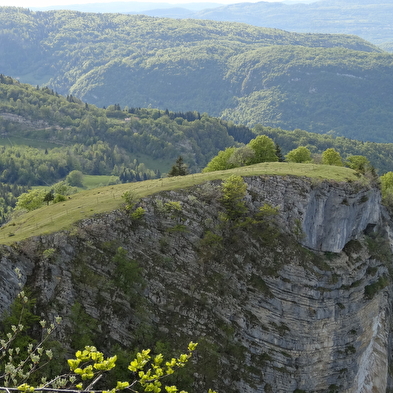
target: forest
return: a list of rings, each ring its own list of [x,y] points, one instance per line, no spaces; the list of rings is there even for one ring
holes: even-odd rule
[[[3,73],[33,85],[45,86],[65,96],[71,96],[101,107],[108,107],[116,102],[123,107],[168,109],[175,112],[197,111],[250,127],[257,124],[291,130],[298,128],[317,133],[327,133],[366,141],[393,142],[391,109],[393,100],[391,88],[393,55],[356,36],[333,34],[303,34],[236,23],[199,20],[179,20],[133,15],[84,13],[69,11],[33,12],[23,8],[1,7],[0,12],[0,67]]]

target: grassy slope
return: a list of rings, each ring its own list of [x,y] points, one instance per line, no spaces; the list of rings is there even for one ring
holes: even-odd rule
[[[70,228],[72,224],[84,218],[97,214],[111,211],[120,207],[123,201],[122,196],[124,192],[131,191],[138,197],[144,197],[162,191],[186,188],[209,180],[224,179],[233,174],[238,174],[243,176],[262,175],[284,175],[305,176],[320,179],[331,179],[337,181],[359,180],[354,171],[350,169],[341,167],[310,164],[264,163],[247,167],[201,174],[195,174],[182,177],[167,178],[134,183],[130,183],[93,189],[73,195],[70,199],[65,202],[47,206],[20,216],[0,229],[0,243],[9,244],[27,238]]]

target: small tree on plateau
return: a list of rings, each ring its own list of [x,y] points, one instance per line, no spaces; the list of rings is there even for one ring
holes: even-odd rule
[[[260,135],[254,139],[249,142],[248,146],[254,150],[255,154],[248,164],[253,164],[265,162],[277,162],[278,158],[276,154],[276,145],[272,139],[264,135]]]
[[[43,190],[39,189],[35,189],[25,193],[24,193],[19,196],[17,201],[15,210],[24,210],[31,211],[37,209],[43,205],[46,192]]]
[[[207,165],[202,171],[204,173],[215,171],[222,170],[230,169],[235,167],[234,163],[230,162],[231,158],[234,153],[236,149],[234,147],[230,147],[226,149],[218,152],[217,156],[213,157],[209,163]]]
[[[343,166],[343,164],[341,156],[339,152],[338,152],[333,148],[327,148],[322,154],[322,164],[329,165],[339,166]]]
[[[299,146],[299,147],[289,152],[285,157],[288,162],[301,163],[310,162],[311,160],[311,154],[310,150],[306,147],[302,146]]]
[[[168,174],[169,177],[178,176],[184,176],[188,174],[189,173],[187,167],[187,166],[184,162],[182,157],[180,155],[172,167]]]
[[[369,161],[365,156],[359,155],[354,155],[347,157],[347,165],[352,169],[360,173],[364,174],[369,170],[373,170],[372,166]]]

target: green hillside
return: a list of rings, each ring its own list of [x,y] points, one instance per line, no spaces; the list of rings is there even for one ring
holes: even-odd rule
[[[219,151],[242,143],[246,144],[258,134],[266,134],[280,146],[284,155],[298,146],[306,146],[315,154],[319,154],[329,147],[334,147],[345,158],[350,155],[363,155],[368,158],[380,174],[393,170],[393,144],[355,141],[347,138],[305,132],[299,129],[292,131],[258,125],[252,129],[248,127],[196,112],[176,112],[142,108],[122,108],[118,105],[112,105],[105,109],[86,104],[72,96],[64,97],[47,88],[36,88],[0,74],[0,182],[29,186],[48,185],[63,179],[73,170],[80,170],[86,175],[118,176],[124,182],[137,181],[160,177],[166,173],[179,155],[183,157],[191,173],[199,172]]]
[[[230,133],[240,131],[244,128],[197,112],[178,112],[160,111],[156,109],[122,109],[116,104],[103,109],[86,104],[71,96],[63,97],[47,88],[37,88],[0,75],[0,149],[2,153],[0,157],[0,181],[25,185],[47,185],[64,178],[71,170],[79,170],[86,174],[95,175],[118,175],[126,181],[144,180],[159,177],[168,171],[178,156],[182,155],[192,172],[200,171],[218,151],[236,143]],[[252,135],[251,131],[245,128],[246,132]]]
[[[1,7],[0,12],[0,70],[30,84],[45,84],[58,93],[75,97],[102,107],[117,103],[124,107],[150,107],[182,112],[196,111],[252,126],[258,123],[268,126],[290,129],[299,128],[318,133],[333,133],[352,138],[382,142],[393,141],[391,108],[393,103],[392,82],[393,56],[355,36],[343,35],[301,34],[235,23],[194,20],[176,20],[133,15],[80,13],[71,11],[32,12],[21,8]]]

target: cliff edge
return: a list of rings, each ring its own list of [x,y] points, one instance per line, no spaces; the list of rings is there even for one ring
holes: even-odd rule
[[[393,231],[389,216],[381,205],[379,189],[352,183],[338,183],[294,177],[254,176],[243,178],[247,185],[245,201],[247,211],[242,222],[227,220],[221,200],[221,181],[212,181],[184,190],[163,192],[138,201],[136,205],[144,210],[144,215],[138,216],[124,209],[80,221],[74,229],[29,239],[0,249],[0,312],[8,307],[17,292],[17,280],[13,270],[17,265],[22,271],[24,280],[37,296],[37,312],[44,316],[63,315],[65,322],[58,338],[70,348],[82,343],[81,332],[94,344],[107,350],[116,347],[157,347],[158,342],[181,348],[191,339],[200,343],[193,375],[194,385],[185,387],[191,392],[199,392],[209,386],[223,392],[378,392],[393,391],[390,373],[392,345],[391,268],[392,257],[390,235]],[[279,214],[261,215],[262,206],[268,206]]]

